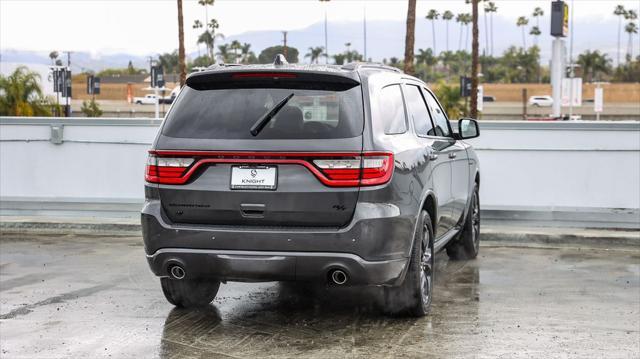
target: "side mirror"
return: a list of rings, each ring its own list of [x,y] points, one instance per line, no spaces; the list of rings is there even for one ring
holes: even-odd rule
[[[458,121],[458,137],[461,139],[469,139],[478,137],[480,135],[480,131],[479,126],[476,120],[467,118],[463,118]]]

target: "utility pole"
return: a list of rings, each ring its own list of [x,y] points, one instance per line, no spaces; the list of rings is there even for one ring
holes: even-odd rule
[[[478,118],[478,88],[479,48],[478,9],[478,0],[472,0],[472,51],[471,84],[470,117],[476,119]]]
[[[70,74],[71,68],[71,63],[70,59],[72,51],[62,51],[67,54],[67,72],[65,72],[65,77],[64,75],[65,81],[64,86],[66,87],[70,87],[71,85],[71,80],[70,75],[68,79],[67,78],[67,74]],[[67,94],[67,96],[65,96],[65,114],[66,118],[71,116],[70,103],[70,94]],[[69,86],[67,86],[67,82],[69,82]]]
[[[564,42],[563,38],[567,36],[569,31],[569,11],[568,6],[564,1],[559,0],[552,2],[551,21],[551,34],[554,38],[552,45],[551,76],[551,80],[553,101],[553,110],[552,116],[557,119],[561,117],[562,103],[562,85],[565,69]]]
[[[363,13],[364,41],[364,61],[366,62],[368,61],[367,54],[367,32],[366,13],[366,4],[364,4],[363,7]]]
[[[282,31],[283,37],[283,50],[285,58],[288,62],[288,57],[287,40],[287,31]]]

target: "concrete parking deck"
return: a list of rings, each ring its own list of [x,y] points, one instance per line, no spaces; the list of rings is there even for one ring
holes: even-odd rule
[[[222,286],[218,297],[209,308],[198,310],[176,310],[164,300],[157,280],[147,269],[140,237],[74,235],[14,234],[4,232],[0,240],[0,358],[93,358],[102,357],[125,358],[285,357],[579,357],[637,358],[640,354],[640,250],[636,247],[607,250],[570,247],[552,248],[507,247],[504,242],[483,245],[479,259],[467,262],[448,261],[445,255],[438,255],[435,295],[431,314],[423,319],[386,317],[379,309],[380,293],[377,289],[331,289],[289,284],[267,283],[254,284],[234,283]]]

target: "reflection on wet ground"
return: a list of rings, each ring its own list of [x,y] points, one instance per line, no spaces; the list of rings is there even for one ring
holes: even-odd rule
[[[636,357],[640,356],[640,250],[598,250],[571,248],[558,249],[483,247],[477,261],[451,262],[442,254],[437,257],[436,286],[431,315],[421,319],[386,316],[381,310],[382,296],[378,288],[330,288],[298,283],[233,283],[222,286],[218,296],[211,306],[197,310],[176,309],[165,302],[156,279],[147,268],[139,238],[86,237],[64,236],[55,238],[36,236],[17,237],[4,234],[0,243],[0,358],[85,357],[143,358],[262,357],[443,357]]]

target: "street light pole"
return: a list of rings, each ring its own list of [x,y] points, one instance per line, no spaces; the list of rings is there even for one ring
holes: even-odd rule
[[[324,7],[324,25],[325,55],[325,64],[328,64],[329,59],[328,44],[328,29],[327,24],[327,6],[325,3]],[[319,1],[324,3],[328,2],[330,0],[319,0]]]

